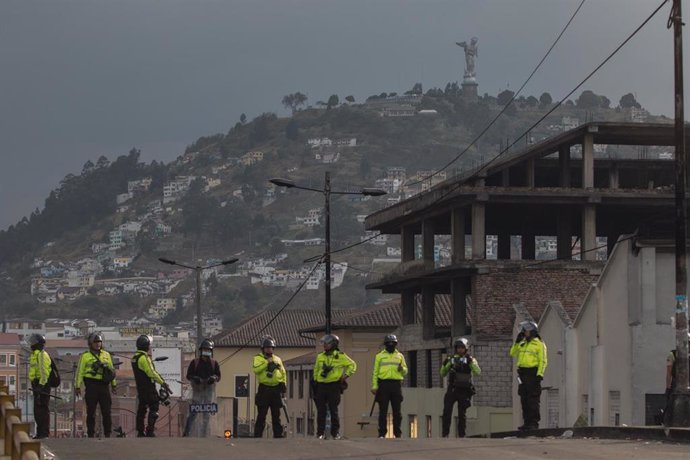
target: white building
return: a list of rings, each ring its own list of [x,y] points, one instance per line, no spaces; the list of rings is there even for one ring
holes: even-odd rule
[[[654,424],[654,417],[664,405],[666,357],[675,346],[675,332],[671,323],[675,305],[675,289],[674,278],[675,262],[673,245],[666,242],[627,239],[616,244],[598,281],[593,284],[578,312],[567,312],[558,304],[550,303],[540,321],[540,334],[547,344],[549,365],[542,384],[542,425],[564,427],[573,425],[578,418],[592,426],[624,425],[637,426]]]

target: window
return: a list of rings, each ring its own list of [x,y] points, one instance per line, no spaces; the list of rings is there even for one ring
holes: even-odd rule
[[[432,357],[432,350],[427,348],[426,353],[426,388],[433,388],[433,380]]]
[[[12,386],[16,385],[16,377],[14,375],[10,375],[9,378],[9,385]]]
[[[298,418],[296,418],[296,433],[299,434],[304,434],[304,419],[300,417]]]
[[[0,366],[7,366],[7,355],[5,354],[0,354]]]
[[[293,385],[295,375],[295,371],[288,371],[288,380],[289,398],[292,399],[294,395],[294,383]]]
[[[428,415],[426,417],[426,437],[429,438],[433,437],[432,434],[432,416]]]
[[[417,434],[418,424],[417,415],[410,415],[408,416],[409,424],[409,437],[412,438],[417,438]]]
[[[304,391],[305,375],[305,371],[300,370],[299,372],[298,389],[298,398],[300,399],[304,399]]]
[[[609,425],[616,426],[620,425],[621,399],[620,391],[609,391]]]
[[[0,376],[0,384],[1,384],[5,385],[7,381],[7,376]]]
[[[14,367],[15,365],[16,367],[16,355],[14,354],[9,354],[9,365]]]

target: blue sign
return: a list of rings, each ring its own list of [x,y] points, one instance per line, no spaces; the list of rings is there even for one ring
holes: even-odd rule
[[[190,404],[189,408],[191,413],[212,413],[214,414],[218,412],[218,405],[215,403],[209,403],[207,404]]]

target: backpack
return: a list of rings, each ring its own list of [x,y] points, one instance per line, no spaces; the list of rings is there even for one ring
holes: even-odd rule
[[[60,374],[54,360],[51,359],[51,367],[47,383],[51,388],[55,388],[59,386],[61,382]]]

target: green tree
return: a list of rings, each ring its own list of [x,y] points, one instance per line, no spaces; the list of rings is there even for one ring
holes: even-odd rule
[[[619,105],[622,108],[630,108],[634,107],[640,109],[641,105],[637,102],[635,96],[631,93],[627,93],[620,98]]]
[[[405,95],[421,95],[423,94],[423,90],[422,83],[417,82],[413,85],[412,89],[405,92]]]
[[[350,95],[349,95],[345,97],[345,100],[351,104],[355,102],[355,100],[354,96]]]
[[[243,126],[246,123],[247,117],[245,113],[242,113],[240,116],[240,122]]]
[[[527,106],[532,107],[533,107],[537,106],[539,102],[536,97],[532,96],[529,96],[526,100],[525,102]]]
[[[540,105],[545,106],[552,104],[552,96],[547,92],[543,92],[539,99],[539,101]]]
[[[508,104],[513,98],[515,93],[511,91],[506,89],[498,94],[497,99],[498,104],[502,106],[504,106]]]
[[[282,100],[282,103],[285,108],[290,108],[293,114],[297,111],[299,107],[304,105],[308,99],[307,96],[300,92],[296,92],[291,94],[285,95]]]
[[[593,92],[589,90],[584,90],[580,95],[575,102],[577,107],[581,109],[588,109],[600,107],[601,103],[600,97]]]
[[[339,99],[337,95],[335,94],[334,94],[329,97],[326,108],[329,109],[330,109],[337,106],[339,103]]]

